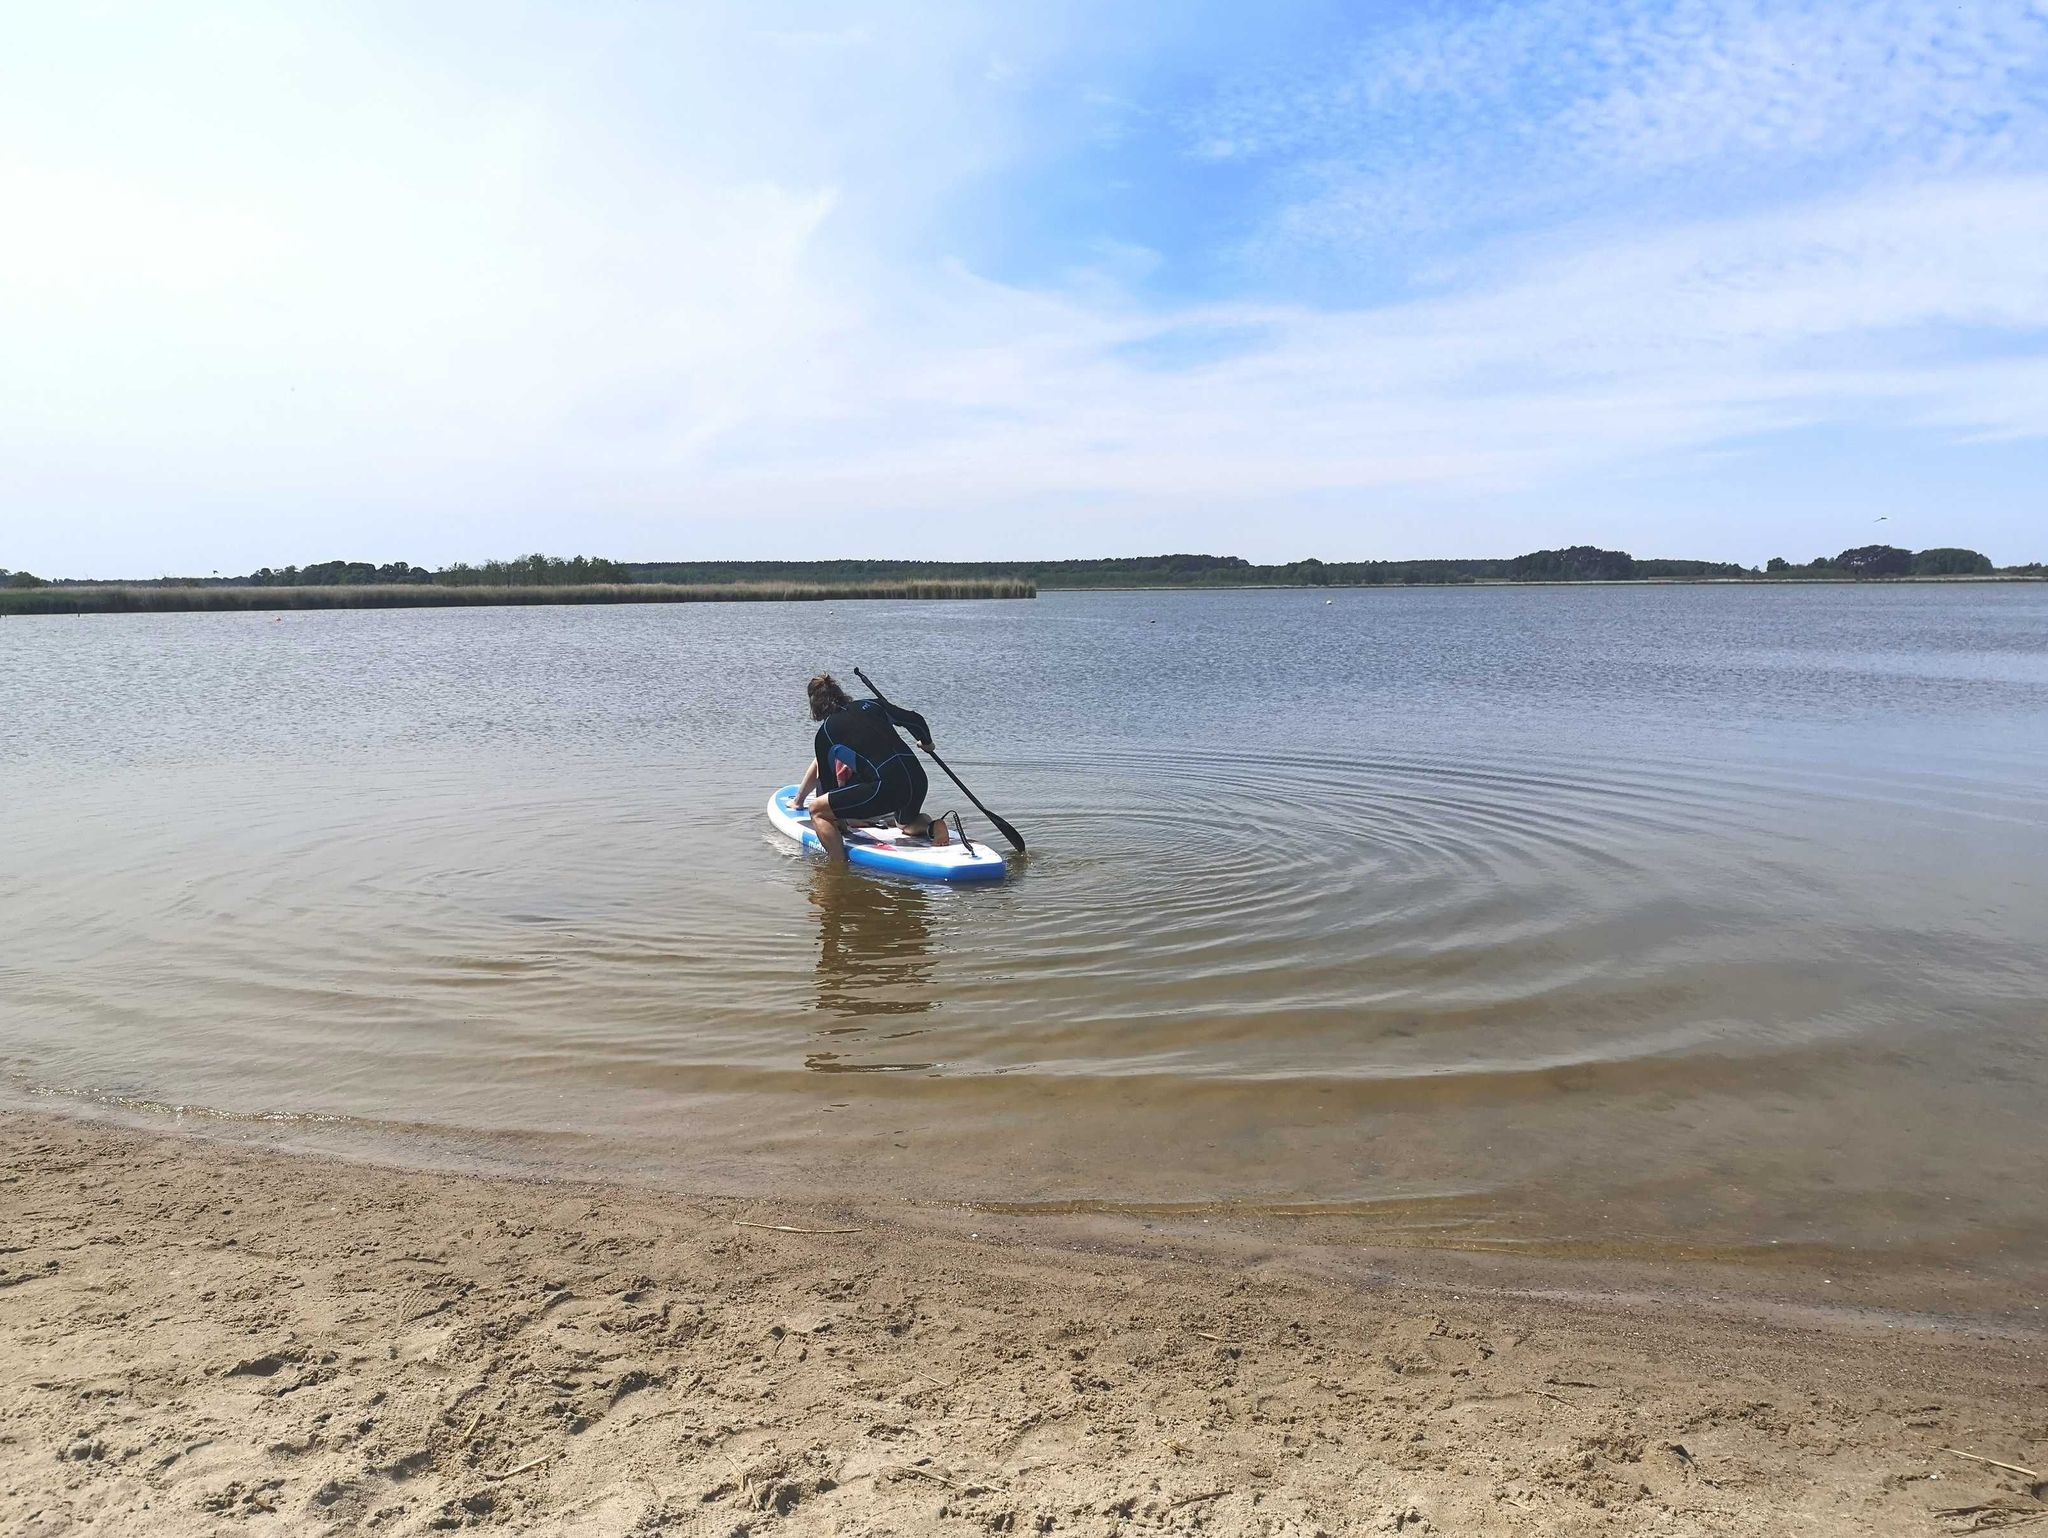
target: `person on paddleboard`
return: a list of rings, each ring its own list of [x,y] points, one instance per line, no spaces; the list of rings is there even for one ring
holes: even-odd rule
[[[948,825],[922,811],[929,784],[922,765],[894,728],[908,730],[918,747],[931,751],[930,729],[923,716],[877,699],[852,700],[829,673],[810,678],[807,689],[811,718],[819,723],[812,762],[806,767],[795,798],[799,808],[817,791],[809,806],[813,829],[829,858],[845,860],[844,826],[894,819],[906,832],[941,846],[949,841]]]

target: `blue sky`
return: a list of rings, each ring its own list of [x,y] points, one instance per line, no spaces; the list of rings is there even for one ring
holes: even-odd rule
[[[1573,541],[1757,563],[1868,542],[1973,545],[2006,562],[2048,555],[2048,0],[1689,0],[1685,3],[832,5],[94,5],[19,8],[0,72],[0,565],[66,575],[157,575],[346,557],[436,563],[534,549],[636,558],[852,556],[1043,557],[1199,549],[1268,559],[1496,555]]]

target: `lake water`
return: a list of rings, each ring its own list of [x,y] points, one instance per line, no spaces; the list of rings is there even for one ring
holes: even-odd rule
[[[1187,1222],[1284,1217],[1316,1241],[1606,1257],[1799,1263],[1866,1276],[1928,1268],[2012,1302],[2048,1277],[2048,958],[2048,588],[2026,586],[1592,588],[1048,595],[1034,602],[802,604],[90,617],[0,620],[0,1071],[11,1098],[305,1140],[324,1130],[394,1158],[645,1177],[700,1191],[841,1195]],[[802,680],[859,665],[933,722],[941,752],[1032,844],[1001,888],[947,891],[831,872],[770,834],[761,805],[808,754]],[[938,774],[933,797],[992,834]]]

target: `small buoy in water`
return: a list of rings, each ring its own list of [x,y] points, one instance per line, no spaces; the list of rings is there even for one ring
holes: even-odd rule
[[[1325,601],[1326,606],[1334,604],[1334,600],[1326,598]]]

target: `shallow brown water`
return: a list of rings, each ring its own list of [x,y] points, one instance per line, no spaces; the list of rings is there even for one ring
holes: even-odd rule
[[[0,622],[0,1066],[15,1097],[369,1146],[385,1156],[639,1175],[700,1189],[840,1193],[1181,1222],[1282,1215],[1312,1238],[1637,1258],[1805,1259],[1867,1273],[1929,1265],[2021,1299],[2048,1275],[2048,1139],[2048,589],[1948,586],[1870,589],[1668,588],[1055,595],[1031,603],[786,605],[23,619]],[[942,753],[1031,838],[1032,854],[1001,890],[951,892],[829,873],[770,836],[760,806],[807,752],[802,677],[858,664],[934,719]]]

